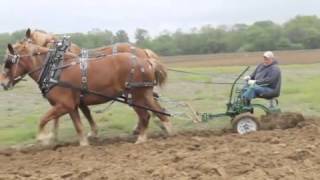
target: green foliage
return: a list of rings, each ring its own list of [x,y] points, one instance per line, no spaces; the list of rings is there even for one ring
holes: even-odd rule
[[[285,36],[293,43],[299,43],[303,45],[303,47],[309,49],[320,48],[320,19],[316,16],[297,16],[296,18],[284,24],[284,26]]]
[[[18,30],[20,31],[16,31],[10,34],[11,33],[0,33],[0,63],[2,60],[3,56],[4,56],[7,49],[7,44],[10,43],[14,43],[18,41],[19,40],[23,39],[23,38],[25,34],[26,30]]]
[[[67,34],[71,36],[72,43],[73,42],[81,47],[86,48],[94,48],[109,45],[113,43],[113,34],[112,32],[107,30],[103,31],[99,29],[95,29],[91,31],[90,31],[87,33],[69,33],[71,34]]]
[[[136,29],[135,35],[136,45],[140,46],[140,47],[148,45],[147,44],[149,40],[150,42],[150,37],[147,30],[138,28],[139,29]]]
[[[320,19],[316,16],[297,16],[283,24],[276,24],[271,21],[260,21],[256,22],[251,25],[241,24],[236,24],[232,26],[222,26],[214,27],[210,25],[206,25],[198,29],[193,28],[186,33],[179,29],[173,32],[164,31],[152,39],[146,29],[137,28],[135,34],[135,42],[137,46],[144,48],[148,48],[153,50],[160,55],[204,54],[227,52],[259,51],[272,50],[310,49],[320,48]],[[123,30],[118,30],[115,34],[107,30],[94,29],[86,33],[70,33],[73,42],[84,48],[94,48],[119,42],[129,42],[128,34]],[[4,33],[0,34],[0,56],[4,55],[8,43],[14,42],[23,38],[25,30],[10,33]]]
[[[120,43],[129,42],[129,38],[127,33],[123,30],[118,30],[120,31],[117,31],[115,36],[114,37],[113,41],[115,42],[113,43],[118,43],[118,42]]]
[[[204,26],[198,30],[193,28],[190,32],[183,32],[179,29],[174,33],[166,32],[159,35],[149,42],[149,48],[162,55],[194,54],[204,54],[211,53],[232,52],[254,51],[277,50],[306,49],[313,49],[320,48],[320,19],[316,16],[298,16],[282,25],[276,24],[271,21],[258,21],[251,25],[241,24],[237,24],[230,27],[223,26],[215,27],[208,25]]]

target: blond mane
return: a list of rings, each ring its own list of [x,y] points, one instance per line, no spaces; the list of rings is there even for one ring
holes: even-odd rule
[[[34,43],[40,46],[48,47],[48,46],[52,40],[57,40],[57,39],[54,35],[41,30],[35,30],[31,32],[31,38]]]

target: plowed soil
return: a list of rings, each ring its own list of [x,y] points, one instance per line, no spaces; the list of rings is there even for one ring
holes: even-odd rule
[[[129,180],[140,179],[231,179],[248,180],[253,179],[320,179],[320,118],[307,118],[299,123],[293,128],[285,128],[281,125],[277,129],[240,135],[231,132],[203,131],[184,132],[168,138],[161,136],[152,136],[147,143],[136,145],[132,143],[133,138],[129,137],[123,138],[97,140],[91,147],[79,147],[74,144],[65,144],[50,148],[43,149],[31,148],[25,148],[18,150],[0,150],[0,179],[114,179]]]

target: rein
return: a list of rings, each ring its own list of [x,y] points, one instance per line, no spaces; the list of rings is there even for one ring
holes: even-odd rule
[[[26,76],[41,70],[38,82],[41,91],[44,96],[48,92],[49,92],[52,87],[57,86],[68,88],[72,89],[81,93],[87,94],[91,94],[105,99],[122,103],[131,106],[151,111],[155,113],[167,116],[171,116],[172,115],[164,111],[160,111],[143,105],[136,104],[131,101],[129,96],[119,95],[115,97],[106,95],[99,92],[93,91],[83,87],[79,87],[74,85],[70,83],[59,80],[59,72],[56,76],[56,71],[78,64],[81,66],[81,61],[74,61],[68,64],[59,65],[68,47],[69,46],[65,44],[66,40],[64,39],[61,44],[58,45],[52,55],[48,50],[47,58],[45,62],[41,66],[36,68],[21,76],[14,78],[15,81],[18,81],[22,79]],[[42,54],[40,52],[29,55],[9,55],[13,57],[11,60],[13,64],[19,65],[21,57],[29,57],[38,55]],[[132,56],[131,61],[132,65],[131,74],[132,76],[133,74],[136,62],[136,56]],[[112,55],[99,54],[94,60],[100,60],[100,58],[108,56],[114,56]],[[137,87],[133,84],[128,88],[146,87],[146,85],[142,86],[139,83]],[[71,58],[67,60],[79,59],[79,57],[75,58]],[[127,84],[131,83],[131,75]],[[144,73],[144,69],[140,70]],[[51,72],[54,71],[54,73]]]
[[[17,76],[14,80],[15,81],[19,81],[23,79],[26,75],[30,75],[36,72],[41,70],[43,67],[44,66],[39,66],[41,67],[38,67],[21,76]]]
[[[16,76],[18,77],[14,78],[14,81],[19,81],[25,77],[26,76],[32,74],[41,70],[44,66],[45,65],[41,65],[41,66],[36,68],[21,76]],[[9,54],[8,56],[10,56],[14,58],[16,58],[16,62],[13,64],[19,64],[21,58],[25,57],[29,57],[41,55],[43,53],[37,52],[32,55],[13,55]],[[63,69],[72,66],[76,65],[80,63],[80,61],[73,61],[73,62],[66,64],[63,65],[55,68],[53,70]],[[95,59],[89,59],[86,61],[97,61],[102,59],[100,58],[111,56],[113,55],[100,54],[94,58],[97,58]],[[67,59],[70,60],[77,60],[80,58],[78,57],[74,58]],[[15,69],[14,75],[16,74],[16,70]]]

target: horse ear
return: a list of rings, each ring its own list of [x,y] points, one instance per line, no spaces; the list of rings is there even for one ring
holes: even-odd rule
[[[27,38],[31,38],[31,31],[29,27],[26,32],[26,36]]]
[[[12,45],[10,44],[8,44],[8,49],[10,53],[10,54],[14,55],[14,50]]]

